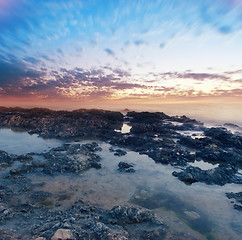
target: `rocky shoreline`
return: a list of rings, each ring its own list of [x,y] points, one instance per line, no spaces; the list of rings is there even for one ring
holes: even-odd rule
[[[99,110],[55,111],[44,109],[2,108],[0,110],[0,127],[25,129],[31,134],[36,134],[45,138],[55,138],[73,140],[72,144],[66,144],[43,153],[30,153],[23,155],[14,155],[0,150],[0,163],[1,177],[0,192],[0,233],[1,239],[58,239],[58,237],[62,239],[193,239],[186,236],[180,237],[170,232],[166,224],[151,211],[135,206],[117,206],[109,210],[102,209],[79,200],[65,211],[59,208],[58,202],[52,205],[50,193],[42,191],[37,191],[27,176],[33,174],[40,174],[52,176],[58,174],[81,174],[91,168],[100,169],[102,166],[98,152],[102,150],[96,142],[81,144],[74,142],[84,138],[94,138],[110,143],[112,147],[108,150],[116,156],[123,156],[127,153],[121,148],[129,149],[148,156],[158,163],[179,167],[179,171],[174,171],[172,175],[187,184],[192,184],[196,182],[201,182],[208,184],[223,185],[229,183],[242,184],[242,177],[239,171],[242,167],[242,136],[238,134],[233,134],[225,128],[206,128],[202,123],[184,116],[169,116],[163,113],[129,112],[125,116],[119,112]],[[135,165],[119,161],[118,170],[131,175],[135,171]],[[206,170],[189,165],[196,160],[219,165],[215,168]],[[234,205],[235,210],[241,211],[241,193],[227,193],[228,199],[233,198],[237,201]],[[131,126],[130,133],[124,133],[120,131],[125,121]],[[20,226],[11,227],[14,221],[22,221]],[[190,131],[192,135],[183,134]]]

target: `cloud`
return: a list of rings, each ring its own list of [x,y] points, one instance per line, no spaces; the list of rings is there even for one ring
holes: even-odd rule
[[[104,49],[104,51],[109,55],[113,57],[115,56],[115,53],[113,52],[114,51],[108,48]]]
[[[84,96],[89,98],[106,97],[110,96],[118,91],[121,91],[129,89],[144,88],[145,86],[140,84],[130,83],[123,79],[131,75],[129,73],[120,69],[115,69],[109,68],[109,73],[105,73],[103,69],[86,69],[80,68],[68,69],[62,68],[57,71],[46,72],[45,69],[41,70],[35,70],[29,67],[25,62],[19,61],[14,61],[10,62],[2,60],[0,62],[0,88],[1,90],[0,95],[24,97],[28,96],[48,98],[79,98]]]
[[[159,47],[162,49],[165,47],[165,43],[160,43]]]
[[[238,70],[225,72],[225,74],[231,75],[236,74],[242,74],[242,69],[240,69]]]
[[[38,79],[42,78],[45,74],[45,72],[43,72],[29,68],[25,63],[14,59],[13,58],[11,62],[4,60],[0,59],[0,86],[2,87],[10,84],[19,83],[23,83],[25,80],[30,79]]]
[[[136,46],[140,46],[145,44],[146,43],[142,40],[138,40],[134,41],[134,43]]]
[[[241,97],[242,95],[242,89],[240,88],[235,88],[233,89],[228,90],[224,89],[217,89],[213,91],[210,95],[210,96],[214,96],[229,97]]]
[[[33,57],[24,57],[23,60],[34,65],[37,65],[41,63],[42,62],[38,59]]]
[[[187,72],[180,73],[178,72],[169,72],[161,73],[160,76],[166,78],[186,79],[190,79],[202,81],[207,79],[211,79],[213,80],[217,79],[224,80],[229,80],[229,76],[228,78],[226,75],[210,73],[196,73],[187,71]]]
[[[220,28],[219,26],[219,30],[218,28],[219,32],[221,32],[223,34],[228,34],[232,32],[232,28],[229,26],[221,26]]]

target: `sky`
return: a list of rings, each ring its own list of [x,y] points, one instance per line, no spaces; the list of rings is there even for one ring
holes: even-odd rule
[[[242,103],[242,0],[110,0],[0,0],[0,105],[37,106],[45,106],[55,108],[77,108],[86,107],[107,108],[139,106],[140,109],[161,104],[182,103],[216,103],[225,104]]]

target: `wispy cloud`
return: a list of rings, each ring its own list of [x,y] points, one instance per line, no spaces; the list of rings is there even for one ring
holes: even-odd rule
[[[230,79],[230,77],[226,74],[208,73],[203,73],[205,72],[199,73],[188,71],[184,72],[166,72],[158,74],[157,73],[153,74],[156,77],[160,77],[166,79],[184,79],[182,80],[189,79],[201,81],[206,81],[207,79],[216,80],[225,80],[225,81]]]
[[[115,55],[114,51],[108,48],[104,49],[104,51],[109,55],[114,57]]]

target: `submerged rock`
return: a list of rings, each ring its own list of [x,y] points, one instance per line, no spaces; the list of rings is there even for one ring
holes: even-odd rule
[[[118,157],[126,155],[128,153],[125,151],[120,149],[116,149],[114,155],[116,156],[120,156]]]
[[[119,168],[117,169],[121,172],[135,172],[135,169],[133,168],[134,166],[134,164],[130,163],[132,164],[124,162],[119,162],[118,166]]]
[[[235,193],[231,192],[230,193],[226,193],[226,196],[230,199],[235,199],[237,203],[234,204],[234,208],[237,210],[242,211],[242,192]]]
[[[199,217],[201,216],[197,213],[193,211],[184,211],[185,214],[190,218],[194,220],[201,218]]]

